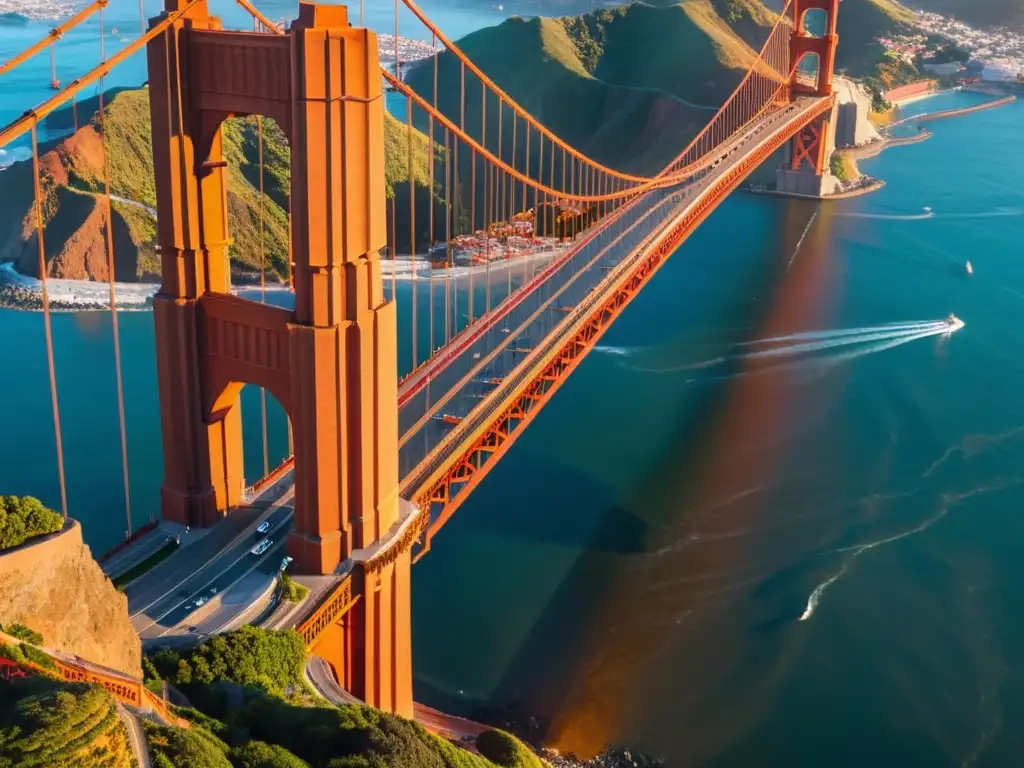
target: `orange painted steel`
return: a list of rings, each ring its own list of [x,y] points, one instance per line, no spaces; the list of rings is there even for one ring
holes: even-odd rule
[[[76,94],[106,76],[115,67],[136,53],[187,14],[190,9],[204,0],[182,0],[183,7],[172,13],[141,36],[109,59],[91,70],[85,75],[74,80],[59,92],[5,126],[0,132],[0,149],[29,131],[44,118],[69,100]]]
[[[287,545],[297,571],[332,574],[340,563],[380,542],[398,522],[396,303],[384,300],[378,254],[385,243],[384,102],[375,34],[349,26],[346,7],[303,3],[286,36],[224,31],[203,2],[189,5],[189,15],[148,46],[149,77],[162,282],[154,307],[165,472],[161,494],[163,517],[191,524],[209,525],[242,500],[242,440],[239,393],[244,382],[267,388],[288,412],[294,436],[295,510]],[[291,145],[291,253],[296,307],[291,311],[230,295],[226,175],[220,126],[225,117],[252,115],[275,118]],[[342,612],[348,690],[376,707],[408,715],[412,709],[410,541],[389,566],[377,572],[357,563],[351,584],[354,606],[331,599],[318,620],[334,627]],[[178,11],[186,0],[166,0],[168,11]]]
[[[23,669],[46,676],[55,675],[68,682],[97,684],[102,686],[118,701],[144,711],[155,711],[164,722],[183,728],[189,728],[190,724],[172,713],[166,703],[146,689],[143,680],[81,660],[82,663],[73,662],[63,655],[58,655],[35,645],[36,650],[48,657],[55,667],[49,669],[30,660],[20,664],[4,659],[0,660],[0,678],[23,677],[24,673],[18,675],[16,670]],[[6,636],[0,640],[0,645],[10,643],[16,639]]]
[[[436,120],[450,130],[460,139],[475,150],[478,155],[486,160],[493,166],[500,168],[517,180],[525,183],[540,192],[548,194],[557,199],[578,202],[596,202],[629,198],[646,191],[676,184],[686,174],[687,168],[670,176],[654,177],[636,186],[624,188],[621,192],[599,195],[582,195],[574,194],[548,186],[536,181],[503,161],[470,135],[466,133],[439,111],[433,109],[429,102],[389,72],[382,71],[383,78],[399,92],[411,100]]]
[[[716,124],[721,116],[727,112],[731,105],[738,102],[746,95],[744,89],[750,86],[755,73],[759,73],[758,62],[765,61],[780,87],[769,99],[764,100],[766,104],[745,122],[753,120],[778,97],[780,91],[784,91],[792,77],[793,65],[787,66],[790,55],[789,50],[792,29],[787,15],[795,0],[786,0],[776,23],[759,52],[755,61],[733,93],[708,124],[658,175],[664,175],[677,165],[683,163],[688,154],[710,135],[714,134]],[[782,58],[783,51],[779,50],[773,52],[773,48],[781,48],[784,43],[785,62]],[[790,74],[788,78],[782,73],[788,70]],[[743,125],[738,125],[733,130],[740,130]],[[779,40],[778,35],[786,36]]]
[[[402,0],[403,3],[440,42],[488,88],[504,101],[523,119],[536,130],[574,157],[597,170],[622,180],[632,182],[649,182],[650,177],[637,176],[621,172],[598,163],[580,152],[565,142],[542,124],[506,93],[464,54],[461,49],[438,28],[412,0]]]
[[[66,32],[76,27],[91,16],[98,10],[108,5],[109,0],[95,0],[66,21],[50,30],[47,36],[7,61],[0,66],[0,76],[14,69],[39,52],[54,45]]]
[[[295,628],[301,636],[307,647],[313,647],[320,635],[326,627],[335,623],[343,617],[355,604],[359,597],[358,595],[353,596],[352,581],[352,575],[348,574],[342,578],[314,611]]]
[[[511,403],[484,427],[474,439],[471,435],[466,448],[446,467],[440,468],[426,484],[410,494],[422,510],[428,510],[435,504],[441,504],[440,515],[427,527],[423,549],[417,559],[429,550],[430,540],[512,444],[523,429],[549,400],[582,359],[596,344],[604,332],[682,241],[760,164],[807,124],[834,107],[834,98],[821,100],[803,116],[799,123],[779,132],[722,176],[672,228],[661,231],[645,247],[650,250],[646,258],[612,286],[608,298],[578,326],[573,336],[560,347],[512,399]]]

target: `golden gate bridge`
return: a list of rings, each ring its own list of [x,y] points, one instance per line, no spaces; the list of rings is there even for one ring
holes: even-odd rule
[[[140,36],[108,59],[101,41],[100,63],[64,85],[53,78],[54,94],[0,130],[0,148],[29,135],[34,203],[26,225],[37,249],[62,512],[69,516],[47,281],[49,188],[38,132],[41,121],[89,87],[99,85],[95,129],[104,137],[103,79],[138,52],[146,52],[162,280],[154,308],[165,475],[161,493],[162,519],[195,527],[218,527],[234,509],[276,486],[295,486],[287,547],[298,571],[322,578],[309,606],[288,619],[351,695],[384,709],[412,715],[410,572],[415,546],[422,557],[439,531],[668,257],[755,168],[784,147],[790,170],[821,177],[832,110],[838,0],[788,0],[739,86],[708,123],[658,174],[644,176],[609,168],[562,140],[491,79],[410,0],[400,0],[431,40],[431,87],[418,90],[381,66],[375,33],[351,23],[346,6],[300,3],[297,18],[284,30],[246,0],[235,0],[253,18],[253,31],[225,30],[205,0],[166,0],[164,13],[147,21],[140,6]],[[295,298],[293,310],[266,303],[263,203],[259,211],[261,302],[233,296],[228,259],[230,235],[221,124],[232,117],[254,117],[259,137],[259,188],[264,191],[263,119],[274,119],[291,148],[287,282]],[[490,259],[470,269],[461,313],[458,287],[419,272],[419,256],[428,256],[440,270],[453,267],[453,241],[526,221],[532,234],[555,233],[570,217],[573,238],[538,269],[532,261],[513,279],[514,258]],[[264,453],[266,458],[266,392],[277,398],[289,416],[290,459],[253,487],[244,488],[239,393],[246,383],[261,387]],[[102,188],[94,192],[103,207],[126,514],[131,525],[127,443],[116,303],[109,163],[103,158]],[[408,170],[409,242],[397,243],[397,195],[385,196],[385,153],[404,152]],[[45,50],[52,57],[59,36],[106,8],[108,0],[97,0],[0,68],[0,77]],[[431,197],[424,235],[417,236],[415,145],[419,134],[426,134],[426,185]],[[404,147],[385,142],[385,85],[406,100]],[[399,316],[395,264],[388,285],[380,261],[409,256],[411,291],[408,317]],[[439,107],[441,57],[459,68],[457,109]],[[410,325],[408,360],[398,361],[399,321]],[[812,11],[826,14],[823,34],[811,34],[805,18]],[[427,308],[417,306],[419,280],[428,280]],[[400,41],[396,1],[394,41]]]

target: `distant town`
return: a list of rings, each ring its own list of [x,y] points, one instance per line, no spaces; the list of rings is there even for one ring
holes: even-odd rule
[[[984,30],[977,29],[957,20],[927,11],[914,11],[915,21],[923,32],[892,38],[879,38],[878,42],[892,55],[913,63],[919,56],[925,57],[924,70],[930,74],[997,83],[1024,82],[1024,35],[1004,27]],[[927,61],[928,56],[935,52],[934,37],[946,38],[962,52],[969,55],[969,62],[957,60],[943,60]]]

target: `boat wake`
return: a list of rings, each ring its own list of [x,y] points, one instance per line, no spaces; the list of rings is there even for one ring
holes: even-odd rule
[[[636,350],[633,348],[628,347],[608,346],[599,345],[594,348],[594,350],[608,355],[626,357],[635,354]]]
[[[927,337],[953,333],[963,327],[963,322],[951,316],[945,320],[904,322],[850,329],[841,329],[826,331],[808,331],[738,343],[733,346],[745,350],[738,354],[726,355],[697,362],[664,367],[646,367],[627,362],[621,363],[634,370],[647,373],[666,374],[711,368],[729,363],[794,358],[805,358],[820,353],[829,353],[815,361],[831,363],[872,354]],[[612,352],[626,358],[633,355],[632,351]],[[724,378],[730,378],[739,374],[727,374]],[[839,352],[848,347],[853,349],[848,352]]]
[[[800,616],[799,621],[807,621],[813,614],[817,607],[823,594],[828,587],[836,581],[846,572],[848,565],[844,564],[840,571],[818,585],[811,594],[808,599],[804,613]]]
[[[1024,208],[1004,207],[998,207],[991,211],[956,213],[936,213],[929,208],[925,208],[921,214],[895,214],[846,212],[834,214],[839,217],[872,220],[911,221],[934,219],[977,219],[1024,216]]]

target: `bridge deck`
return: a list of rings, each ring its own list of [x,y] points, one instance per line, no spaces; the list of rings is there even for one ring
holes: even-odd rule
[[[807,97],[769,113],[749,124],[744,132],[716,151],[716,161],[693,175],[689,184],[648,192],[593,237],[571,252],[532,292],[515,298],[497,321],[491,321],[450,356],[425,387],[400,402],[400,467],[403,497],[412,498],[451,464],[491,418],[535,377],[550,355],[569,339],[575,328],[605,301],[621,278],[639,261],[646,248],[717,187],[744,160],[779,136],[792,134],[823,110],[825,100]],[[439,418],[444,413],[458,418],[457,425]],[[444,393],[432,402],[431,393]],[[574,307],[568,314],[561,308]]]

